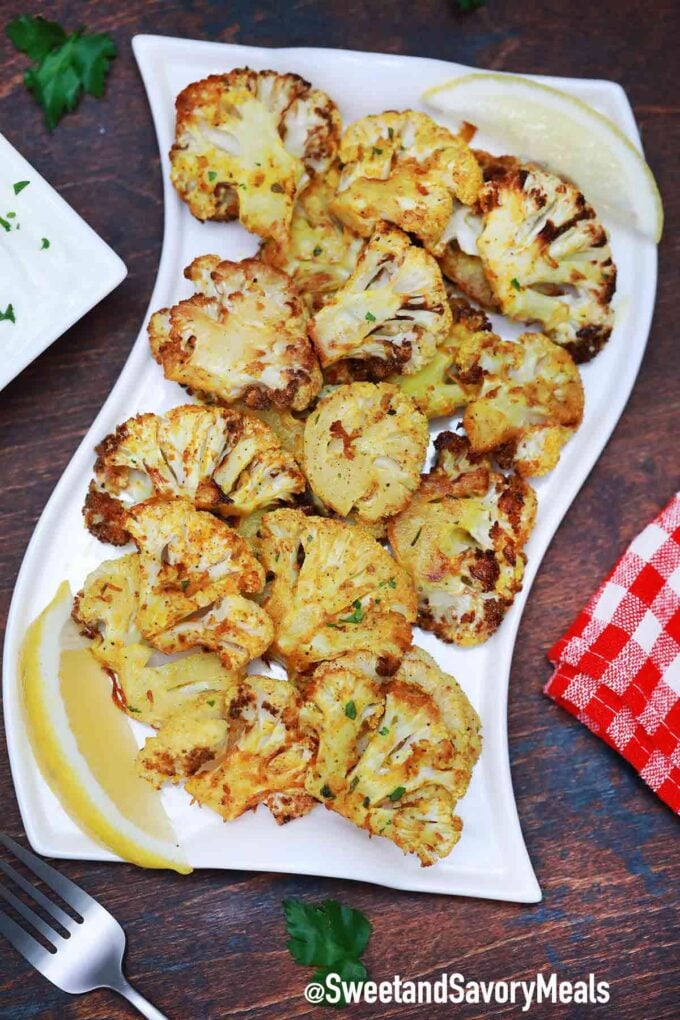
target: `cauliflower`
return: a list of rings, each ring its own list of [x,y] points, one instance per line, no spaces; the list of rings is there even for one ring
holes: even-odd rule
[[[249,675],[245,677],[232,697],[226,701],[223,715],[228,727],[226,742],[211,761],[191,774],[185,785],[186,791],[197,801],[215,810],[226,820],[232,820],[263,803],[267,804],[279,825],[307,813],[315,803],[304,788],[307,771],[316,751],[316,745],[312,736],[302,730],[299,717],[300,697],[292,683],[270,677]],[[163,730],[157,739],[162,750]]]
[[[441,671],[425,651],[415,648],[407,652],[395,677],[381,684],[369,659],[351,654],[318,667],[306,688],[301,720],[319,741],[318,757],[307,775],[307,790],[327,806],[372,833],[389,838],[406,852],[416,853],[425,867],[448,854],[459,838],[463,823],[454,814],[456,803],[466,792],[481,746],[479,718],[455,680]]]
[[[139,551],[140,601],[135,621],[142,635],[153,647],[169,655],[197,646],[215,651],[226,669],[239,669],[266,650],[273,637],[272,623],[265,611],[248,597],[257,595],[264,586],[264,572],[255,558],[247,541],[211,514],[198,511],[182,499],[163,500],[156,498],[134,506],[128,513],[128,530]]]
[[[381,673],[387,675],[395,670],[411,640],[411,625],[416,615],[416,598],[409,576],[362,527],[305,515],[302,510],[271,511],[264,517],[257,541],[257,551],[267,573],[268,582],[263,604],[274,621],[275,635],[271,651],[295,672],[306,673],[318,662],[333,659],[347,651],[371,650],[380,660]]]
[[[616,271],[606,233],[587,201],[574,185],[543,169],[504,157],[486,157],[485,182],[475,211],[467,211],[453,224],[451,242],[439,263],[445,272],[463,291],[485,306],[501,312],[518,321],[539,323],[549,338],[567,348],[577,363],[593,358],[610,337],[615,317],[611,304],[616,284]]]
[[[584,394],[579,372],[569,352],[539,333],[525,333],[515,342],[503,342],[491,332],[470,337],[462,344],[456,357],[460,377],[479,381],[479,391],[468,404],[462,419],[473,453],[493,453],[504,466],[513,466],[522,476],[543,475],[556,465],[562,447],[580,425],[583,416]]]
[[[239,674],[225,669],[216,655],[206,652],[197,652],[154,665],[149,664],[158,654],[142,638],[136,620],[139,607],[139,554],[131,553],[119,559],[105,562],[89,575],[74,602],[73,616],[80,629],[91,639],[90,651],[111,676],[114,683],[114,699],[120,708],[138,721],[158,727],[171,715],[202,693],[229,690],[239,678]]]
[[[409,571],[414,581],[419,600],[418,623],[424,628],[433,631],[443,640],[465,646],[481,644],[494,633],[521,587],[525,561],[523,548],[533,524],[536,510],[536,497],[530,486],[518,476],[505,477],[492,471],[486,461],[471,454],[468,440],[445,431],[436,438],[438,457],[435,470],[424,478],[420,488],[407,508],[388,523],[388,535],[397,561]]]
[[[187,86],[176,98],[176,137],[170,153],[172,183],[197,219],[230,220],[238,218],[247,229],[264,237],[272,237],[282,244],[287,239],[295,198],[313,176],[325,173],[336,155],[341,126],[339,112],[329,97],[296,75],[265,71],[257,72],[246,68],[212,76]]]
[[[304,469],[311,488],[324,504],[343,516],[355,512],[358,520],[374,523],[402,509],[418,486],[429,440],[427,421],[411,401],[395,386],[359,382],[339,387],[322,399],[308,419],[305,430]]]
[[[240,401],[253,408],[272,406],[301,410],[307,407],[321,387],[322,379],[317,360],[307,334],[307,312],[290,279],[282,272],[254,258],[236,262],[220,261],[219,256],[207,255],[196,258],[185,271],[185,276],[193,282],[198,293],[172,307],[160,310],[151,317],[148,329],[152,353],[166,376],[211,402],[230,404]]]
[[[218,690],[198,695],[164,720],[157,735],[147,738],[137,757],[137,771],[140,776],[159,789],[165,782],[178,783],[214,760],[227,743],[229,726],[225,712],[225,694]]]
[[[289,238],[282,245],[270,239],[264,242],[260,250],[262,260],[283,270],[290,275],[312,313],[318,310],[337,289],[344,284],[354,270],[359,254],[364,242],[330,212],[329,205],[334,195],[339,175],[335,167],[325,178],[317,177],[301,193],[294,208]]]
[[[446,337],[451,326],[451,314],[441,273],[434,258],[423,249],[412,243],[406,234],[395,228],[384,225],[378,228],[362,251],[354,273],[313,318],[310,331],[324,369],[343,361],[349,376],[328,374],[330,381],[350,381],[355,377],[381,379],[393,372],[413,374],[433,358],[438,343]]]
[[[462,249],[456,239],[452,239],[448,244],[445,250],[438,258],[440,268],[445,277],[454,282],[459,291],[474,301],[483,308],[495,312],[500,312],[500,305],[492,290],[483,268],[482,262],[478,254],[473,254]]]
[[[438,254],[445,248],[451,217],[460,204],[470,205],[475,202],[482,184],[482,173],[472,152],[464,141],[423,113],[410,110],[367,116],[351,125],[343,136],[340,149],[341,173],[336,197],[330,207],[353,231],[368,237],[381,221],[387,221],[415,235],[429,251]]]
[[[475,387],[459,378],[457,364],[458,351],[464,342],[478,340],[481,344],[491,329],[491,324],[484,314],[468,305],[464,300],[451,298],[449,302],[452,313],[452,326],[446,338],[439,344],[433,359],[418,372],[408,376],[393,376],[389,380],[414,400],[419,409],[429,419],[452,415],[475,395]]]
[[[273,432],[258,419],[224,408],[185,405],[169,410],[165,415],[145,414],[128,419],[96,447],[95,480],[91,483],[83,512],[88,529],[101,540],[118,545],[127,542],[126,516],[128,508],[155,495],[168,498],[182,497],[192,502],[197,509],[210,510],[224,517],[240,519],[263,509],[290,502],[305,489],[305,480],[294,458],[282,448]]]
[[[378,726],[384,712],[384,693],[381,679],[375,671],[375,664],[370,655],[350,652],[330,662],[324,662],[317,666],[310,680],[304,687],[304,702],[299,716],[302,726],[314,735],[318,744],[316,759],[310,767],[306,779],[306,790],[313,796],[327,803],[347,788],[346,776],[356,764],[361,754],[360,747]]]

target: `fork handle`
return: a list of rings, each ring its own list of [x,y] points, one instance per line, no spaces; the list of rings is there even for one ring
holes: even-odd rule
[[[131,1003],[137,1011],[149,1020],[168,1020],[167,1016],[161,1012],[147,1000],[123,977],[119,980],[112,988]]]

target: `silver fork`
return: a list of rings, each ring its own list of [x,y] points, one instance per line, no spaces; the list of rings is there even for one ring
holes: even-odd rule
[[[152,1020],[168,1019],[132,987],[124,976],[122,964],[125,947],[125,933],[112,915],[81,888],[26,850],[4,833],[0,833],[0,843],[25,865],[79,915],[80,920],[76,920],[29,882],[0,857],[0,871],[56,921],[56,925],[48,923],[4,885],[0,883],[0,896],[37,932],[55,949],[54,953],[48,950],[35,938],[0,908],[0,932],[40,973],[63,991],[73,994],[85,993],[98,988],[108,988],[121,994],[144,1016]]]

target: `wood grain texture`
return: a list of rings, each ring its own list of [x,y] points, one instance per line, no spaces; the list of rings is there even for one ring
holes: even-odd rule
[[[338,897],[367,912],[375,928],[367,959],[373,977],[435,977],[445,969],[479,979],[522,978],[550,969],[574,980],[593,972],[613,985],[611,1007],[542,1007],[529,1014],[573,1019],[603,1015],[625,1019],[678,1017],[677,821],[621,759],[539,693],[549,673],[545,655],[630,539],[669,498],[677,484],[678,360],[674,310],[679,199],[677,184],[678,114],[675,56],[679,8],[670,0],[645,5],[636,0],[545,0],[537,5],[498,0],[467,16],[446,0],[399,4],[385,0],[267,0],[65,2],[42,5],[41,12],[71,27],[81,23],[114,34],[120,49],[105,101],[87,100],[49,136],[21,80],[26,61],[0,40],[0,128],[126,261],[130,274],[124,284],[0,394],[0,621],[5,620],[16,574],[36,518],[123,365],[146,308],[160,252],[162,217],[160,167],[145,96],[129,47],[133,33],[152,32],[251,44],[330,46],[431,56],[505,70],[615,79],[627,89],[665,199],[668,220],[661,252],[658,304],[649,347],[634,394],[611,441],[568,515],[545,558],[521,624],[512,673],[509,720],[513,775],[521,820],[545,899],[533,907],[392,892],[357,883],[242,873],[198,873],[189,880],[117,866],[71,863],[62,868],[110,908],[127,930],[129,978],[175,1020],[214,1020],[221,1017],[286,1018],[318,1013],[301,996],[309,973],[293,964],[285,948],[280,903],[284,896]],[[104,992],[73,1000],[52,987],[3,944],[0,953],[0,1015],[4,1018],[117,1018],[132,1015],[125,1003]],[[4,746],[0,750],[0,802],[4,829],[23,835]],[[440,1007],[354,1007],[353,1017],[452,1015]],[[467,1018],[515,1015],[513,1007],[464,1007],[455,1014]],[[1,1],[0,25],[22,7]]]

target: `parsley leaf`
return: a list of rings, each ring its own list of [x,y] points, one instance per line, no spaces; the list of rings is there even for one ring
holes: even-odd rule
[[[360,600],[356,600],[352,603],[353,607],[353,613],[344,618],[339,618],[339,623],[360,623],[364,617],[364,611]]]
[[[9,321],[13,323],[16,323],[15,313],[14,312],[13,306],[10,302],[6,308],[5,312],[0,311],[0,321]]]
[[[209,181],[212,182],[216,179],[218,175],[216,171],[209,170],[207,174],[208,178]]]
[[[351,720],[355,720],[357,715],[357,711],[355,703],[353,700],[349,700],[345,706],[345,715]]]
[[[6,35],[18,50],[37,62],[42,61],[47,54],[57,47],[63,45],[67,38],[66,34],[59,24],[47,20],[39,16],[35,17],[24,15],[13,20],[6,26]]]
[[[521,289],[520,286],[518,279],[513,277],[510,282],[513,288],[519,291]]]
[[[388,796],[390,801],[395,802],[401,798],[406,791],[405,787],[401,786],[397,786]]]
[[[49,248],[50,246],[50,240],[44,237],[41,240],[41,250],[45,250]]]
[[[374,322],[376,321],[376,317],[370,311],[365,314],[365,319],[370,322]]]
[[[13,21],[7,26],[6,34],[18,49],[33,59],[36,65],[25,72],[24,83],[43,109],[45,122],[49,130],[53,130],[66,112],[74,109],[84,91],[99,99],[103,94],[110,61],[117,55],[117,48],[111,37],[105,33],[88,34],[82,28],[68,35],[57,25],[42,18],[24,16]]]
[[[364,981],[368,975],[366,969],[359,959],[366,948],[372,932],[372,926],[364,914],[329,898],[318,905],[307,904],[299,900],[287,899],[282,904],[289,938],[286,944],[293,958],[298,964],[316,967],[317,971],[312,980],[323,984],[330,973],[337,973],[344,981]]]
[[[27,187],[31,182],[27,180],[22,181],[18,181],[13,184],[13,190],[15,195],[17,195]]]

